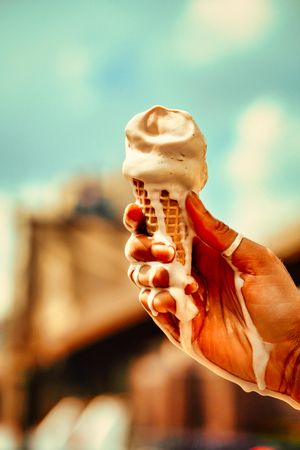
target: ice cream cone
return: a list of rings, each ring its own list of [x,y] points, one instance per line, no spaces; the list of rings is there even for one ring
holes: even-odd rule
[[[162,206],[165,218],[165,228],[167,235],[171,237],[176,249],[176,260],[185,266],[186,257],[183,242],[186,232],[186,228],[184,223],[179,205],[177,200],[171,199],[168,191],[162,189],[160,193],[160,202]],[[133,182],[136,197],[142,209],[146,219],[147,232],[152,236],[158,229],[158,220],[153,206],[152,205],[143,181],[136,179],[132,179],[132,184]]]
[[[206,145],[204,137],[190,114],[186,111],[166,108],[157,104],[148,110],[134,116],[128,123],[126,127],[126,155],[123,165],[123,173],[133,184],[136,197],[145,215],[147,230],[150,235],[156,234],[156,238],[173,242],[176,250],[175,262],[179,262],[182,266],[186,275],[190,275],[191,271],[192,248],[192,239],[193,233],[186,220],[185,201],[186,194],[191,191],[201,191],[207,179],[207,170],[205,158],[206,150]],[[179,269],[178,264],[174,270]]]

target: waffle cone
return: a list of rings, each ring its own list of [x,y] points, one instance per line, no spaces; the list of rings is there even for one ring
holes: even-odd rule
[[[185,227],[179,205],[177,200],[171,199],[168,190],[162,190],[160,194],[160,199],[165,217],[165,223],[166,233],[171,237],[176,249],[176,260],[185,266],[186,257],[183,243]],[[156,216],[154,208],[151,204],[148,194],[143,182],[133,178],[133,183],[136,197],[142,209],[146,219],[147,232],[152,236],[158,229],[158,220]]]

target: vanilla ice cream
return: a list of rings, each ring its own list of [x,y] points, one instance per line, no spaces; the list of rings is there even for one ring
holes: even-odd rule
[[[170,109],[160,106],[155,106],[150,109],[134,116],[128,123],[126,127],[126,158],[123,165],[123,172],[125,176],[139,179],[146,183],[161,183],[161,186],[172,183],[182,185],[188,191],[192,190],[201,191],[207,179],[207,167],[205,159],[206,145],[204,137],[190,114],[184,110]]]
[[[185,294],[185,286],[192,282],[191,271],[193,231],[188,220],[185,207],[186,194],[191,190],[200,191],[203,187],[207,180],[206,145],[204,137],[190,114],[184,111],[175,109],[169,109],[162,106],[154,106],[148,110],[134,116],[128,123],[126,127],[126,156],[123,166],[123,174],[132,182],[137,202],[142,208],[146,218],[148,233],[153,236],[156,241],[174,245],[176,250],[176,257],[172,263],[167,264],[165,268],[169,273],[170,285],[168,289],[176,303],[176,316],[180,321],[180,346],[186,350],[191,349],[192,320],[199,312],[191,297]],[[161,291],[152,284],[151,292],[148,296],[148,305],[154,319],[157,314],[153,305],[155,296]],[[137,285],[139,272],[143,264],[132,260],[130,270]],[[150,266],[149,278],[151,283],[159,263],[154,261],[146,264]]]

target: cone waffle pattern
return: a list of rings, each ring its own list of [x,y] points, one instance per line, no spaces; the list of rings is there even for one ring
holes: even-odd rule
[[[183,237],[184,224],[182,220],[179,206],[177,201],[170,198],[168,191],[162,189],[160,197],[160,201],[162,205],[165,217],[166,232],[172,239],[176,248],[176,258],[183,266],[185,263],[185,251],[182,243]],[[141,206],[146,219],[147,230],[150,235],[153,235],[158,229],[158,221],[154,209],[148,196],[148,194],[144,187],[144,183],[138,179],[133,179],[136,196]]]

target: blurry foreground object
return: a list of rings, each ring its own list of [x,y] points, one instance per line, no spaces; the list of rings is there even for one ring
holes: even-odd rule
[[[123,450],[126,448],[128,429],[128,412],[124,403],[120,399],[107,396],[98,396],[91,401],[82,413],[74,427],[66,446],[66,450],[81,450],[85,449],[94,450]]]
[[[74,398],[66,398],[62,400],[53,408],[32,433],[29,443],[30,450],[120,450],[124,450],[126,447],[128,424],[128,413],[122,401],[116,398],[105,396],[99,396],[90,401],[84,402]]]
[[[84,408],[84,403],[78,399],[74,398],[64,398],[52,409],[35,429],[32,434],[29,441],[29,445],[32,450],[52,450],[65,448],[65,445],[71,434],[76,422]]]
[[[22,438],[22,437],[15,429],[11,427],[7,424],[1,424],[0,427],[0,450],[19,450],[21,444]]]

